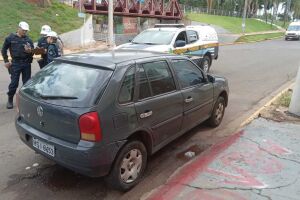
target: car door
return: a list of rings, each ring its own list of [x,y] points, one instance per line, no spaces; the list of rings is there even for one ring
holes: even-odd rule
[[[170,139],[176,135],[181,129],[183,110],[183,100],[181,92],[177,90],[173,76],[166,60],[152,60],[150,61],[142,62],[138,63],[138,99],[135,105],[136,111],[140,125],[151,132],[153,136],[154,145],[157,145],[168,139]]]
[[[186,32],[187,31],[182,31],[177,34],[179,35],[177,35],[175,40],[173,40],[172,44],[174,48],[173,52],[176,54],[181,54],[186,52],[187,50],[186,46],[188,43]],[[177,47],[176,45],[176,41],[183,41],[187,44],[185,46],[181,47]]]
[[[203,56],[203,50],[201,50],[200,45],[199,37],[197,31],[191,30],[186,30],[188,31],[183,31],[178,34],[174,42],[174,50],[173,52],[177,54],[182,54],[196,56]],[[177,40],[182,40],[186,42],[186,45],[182,47],[176,47],[176,41],[179,41]]]
[[[183,120],[182,129],[189,129],[209,118],[213,105],[213,84],[205,79],[203,73],[195,64],[188,60],[184,59],[172,59],[171,62],[175,72],[177,78],[180,84],[182,94],[184,99],[183,114]]]

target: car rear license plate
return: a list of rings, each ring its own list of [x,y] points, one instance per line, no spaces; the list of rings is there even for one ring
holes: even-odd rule
[[[53,157],[55,156],[55,150],[54,146],[41,141],[35,138],[33,138],[33,146],[38,149],[47,154]]]

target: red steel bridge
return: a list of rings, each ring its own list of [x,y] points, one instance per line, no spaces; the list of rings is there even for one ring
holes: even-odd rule
[[[119,0],[114,0],[114,15],[120,16],[135,17],[154,18],[168,20],[181,20],[183,16],[182,12],[180,8],[177,0]],[[108,0],[103,0],[96,2],[96,0],[90,0],[83,4],[85,9],[86,13],[102,15],[108,15]]]

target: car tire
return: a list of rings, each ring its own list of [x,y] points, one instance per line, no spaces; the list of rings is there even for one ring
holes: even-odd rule
[[[211,58],[207,55],[205,55],[201,61],[201,65],[200,66],[203,71],[207,73],[209,72],[211,64]]]
[[[225,110],[225,101],[224,97],[220,96],[219,96],[215,104],[211,115],[209,119],[208,118],[208,123],[211,127],[215,127],[219,126],[223,118]]]
[[[147,151],[144,144],[139,141],[130,141],[121,149],[116,158],[112,168],[109,174],[105,179],[106,183],[113,188],[122,191],[127,191],[137,184],[141,179],[145,170],[147,163]]]

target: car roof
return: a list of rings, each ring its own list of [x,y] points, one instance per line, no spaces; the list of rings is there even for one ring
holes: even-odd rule
[[[185,30],[185,28],[181,28],[171,27],[159,27],[157,28],[150,28],[145,30],[148,31],[160,31],[158,30],[168,31],[172,32],[173,30],[175,32],[181,30]]]
[[[169,54],[165,53],[147,51],[127,50],[111,50],[107,51],[97,51],[80,53],[72,54],[60,57],[54,60],[65,62],[77,64],[81,64],[93,66],[94,67],[105,68],[109,69],[114,70],[117,64],[124,62],[132,61],[134,60],[146,58],[156,57],[169,56]]]
[[[294,22],[290,23],[290,26],[299,25],[300,25],[300,22],[296,21],[298,22]]]

